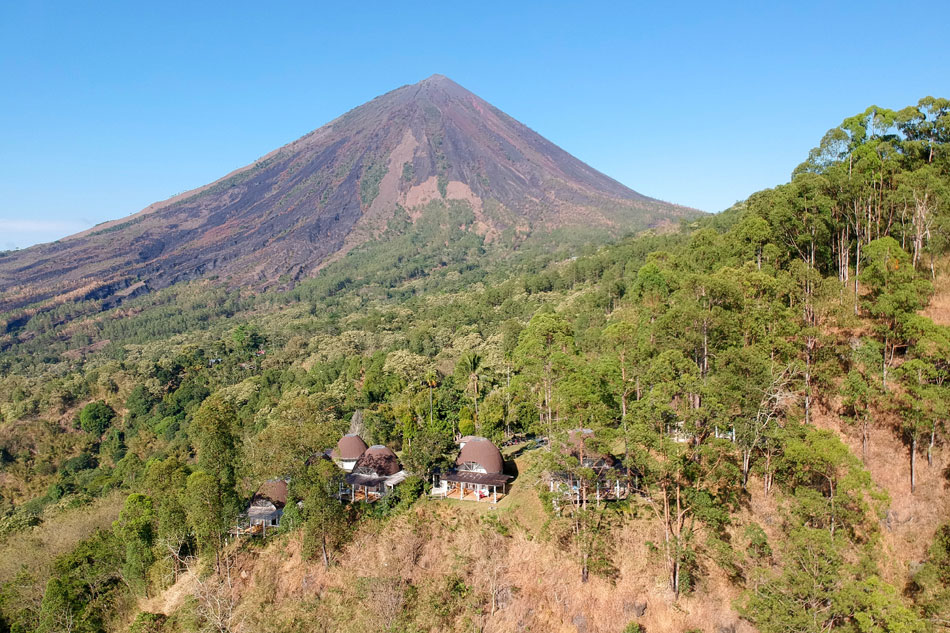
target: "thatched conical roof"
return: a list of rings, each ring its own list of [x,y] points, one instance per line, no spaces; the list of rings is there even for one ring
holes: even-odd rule
[[[255,493],[251,501],[251,505],[263,502],[270,502],[278,509],[283,508],[286,504],[288,492],[288,481],[281,479],[275,479],[264,482]]]

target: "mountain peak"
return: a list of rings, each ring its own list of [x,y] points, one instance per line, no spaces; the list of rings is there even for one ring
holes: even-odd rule
[[[435,73],[418,83],[423,84],[431,84],[448,82],[451,83],[456,83],[444,75]]]
[[[231,282],[266,286],[314,275],[324,263],[382,235],[398,210],[416,221],[433,205],[456,203],[469,209],[472,220],[465,227],[492,243],[503,239],[513,246],[531,233],[574,228],[617,235],[695,212],[646,197],[593,169],[443,75],[435,74],[412,86],[404,86],[356,108],[328,124],[213,183],[55,243],[40,245],[0,258],[0,309],[89,289],[100,299],[162,287],[179,281],[213,275]]]
[[[438,74],[434,74],[409,87],[416,89],[416,95],[438,93],[442,93],[459,97],[462,96],[475,97],[472,93],[456,82],[444,75]]]

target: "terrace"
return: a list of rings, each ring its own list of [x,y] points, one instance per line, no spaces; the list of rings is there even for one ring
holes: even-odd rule
[[[463,471],[444,473],[438,486],[434,487],[431,493],[433,497],[472,501],[486,501],[492,503],[496,503],[506,495],[508,481],[510,476],[499,474]]]

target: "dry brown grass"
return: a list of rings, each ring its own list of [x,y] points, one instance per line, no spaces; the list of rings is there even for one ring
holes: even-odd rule
[[[180,575],[174,584],[158,595],[140,600],[138,611],[171,615],[181,608],[187,599],[194,594],[197,575],[197,569],[190,569]]]
[[[635,619],[652,631],[715,630],[716,626],[736,624],[740,633],[754,630],[739,620],[731,605],[739,591],[711,564],[698,592],[673,604],[660,561],[651,555],[645,542],[662,538],[651,520],[629,520],[610,535],[616,575],[612,580],[594,576],[583,584],[579,565],[557,544],[524,527],[517,508],[484,512],[474,504],[449,504],[438,501],[422,501],[408,513],[386,522],[365,522],[331,568],[325,571],[321,562],[302,560],[298,535],[280,536],[263,548],[256,545],[239,546],[235,567],[235,598],[240,600],[238,630],[260,632],[304,629],[359,633],[404,628],[408,617],[419,630],[473,632],[534,631],[602,633],[619,631]],[[174,596],[165,595],[149,603],[149,608],[169,613],[168,606],[180,605],[184,580],[173,588]],[[639,602],[648,605],[643,617],[635,618],[635,608]]]
[[[935,292],[929,305],[921,312],[939,325],[950,325],[950,279],[944,275],[940,275],[934,283],[934,288]]]
[[[887,578],[898,586],[903,586],[911,566],[924,557],[936,530],[950,515],[950,486],[945,474],[950,466],[950,456],[946,447],[935,447],[933,465],[929,467],[924,453],[917,456],[917,486],[913,495],[910,491],[910,461],[909,450],[895,431],[896,421],[889,416],[879,415],[870,433],[869,454],[866,466],[876,487],[887,493],[890,499],[885,519],[881,523],[884,552],[879,561]],[[835,431],[857,456],[861,457],[861,441],[858,429],[847,425],[834,413],[818,408],[813,421],[819,427]]]
[[[43,523],[26,531],[11,535],[0,547],[0,584],[12,578],[21,568],[25,568],[42,579],[46,578],[55,558],[74,549],[79,542],[99,529],[111,529],[112,522],[116,520],[126,497],[124,493],[116,491],[79,508],[69,510],[48,519]]]

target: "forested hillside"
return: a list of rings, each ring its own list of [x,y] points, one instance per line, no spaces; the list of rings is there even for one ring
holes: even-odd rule
[[[474,211],[462,200],[433,200],[422,217],[395,217],[378,240],[362,245],[289,291],[260,293],[227,289],[213,280],[177,284],[110,309],[92,300],[65,303],[38,316],[9,312],[0,346],[0,631],[601,631],[924,632],[950,629],[950,382],[950,102],[928,98],[899,112],[873,107],[829,131],[787,184],[756,193],[723,213],[602,245],[560,250],[555,234],[500,256],[473,227]],[[365,437],[396,450],[411,477],[380,503],[343,505],[333,495],[341,475],[324,460],[310,460],[349,430],[355,412]],[[515,478],[509,495],[495,506],[428,498],[432,472],[455,459],[453,438],[480,434],[504,446]],[[634,494],[611,503],[562,503],[542,484],[544,471],[564,470],[581,482],[593,476],[566,448],[569,430],[588,428],[623,465]],[[279,531],[262,539],[231,540],[226,533],[262,481],[290,477],[290,501]]]

